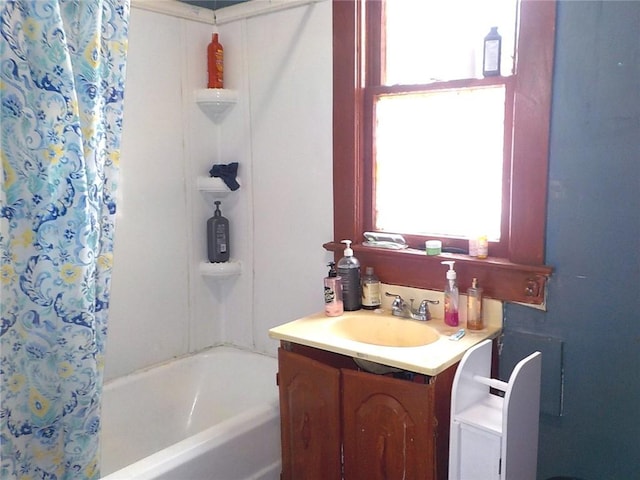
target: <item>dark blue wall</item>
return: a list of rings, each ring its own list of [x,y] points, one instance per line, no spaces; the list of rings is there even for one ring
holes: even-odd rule
[[[510,303],[505,308],[505,331],[542,334],[562,340],[564,349],[563,416],[541,415],[538,478],[545,479],[554,475],[570,475],[590,480],[622,480],[640,478],[640,1],[606,1],[562,1],[558,3],[551,137],[546,262],[555,268],[549,286],[546,313]]]

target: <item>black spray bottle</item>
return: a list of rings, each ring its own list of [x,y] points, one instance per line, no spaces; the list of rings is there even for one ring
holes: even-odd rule
[[[208,257],[209,261],[213,263],[227,262],[230,257],[229,240],[229,221],[222,214],[220,210],[221,201],[215,201],[216,209],[213,216],[207,222],[207,235]]]

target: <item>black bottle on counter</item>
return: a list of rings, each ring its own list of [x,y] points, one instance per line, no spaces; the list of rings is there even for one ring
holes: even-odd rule
[[[353,251],[351,248],[351,240],[342,240],[347,246],[344,251],[344,255],[339,261],[337,265],[338,275],[342,278],[343,298],[343,303],[344,311],[353,311],[361,309],[361,302],[362,298],[361,293],[360,263],[358,259],[353,256]]]

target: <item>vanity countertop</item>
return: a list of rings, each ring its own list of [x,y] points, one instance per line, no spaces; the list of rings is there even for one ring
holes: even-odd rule
[[[431,376],[435,376],[461,360],[467,350],[485,339],[497,337],[501,330],[500,326],[489,323],[482,331],[470,331],[465,328],[465,334],[460,340],[452,341],[449,337],[465,326],[451,327],[446,325],[442,319],[432,319],[426,323],[438,332],[437,340],[426,345],[405,347],[375,345],[352,340],[335,334],[336,324],[345,316],[365,316],[377,315],[390,316],[390,311],[378,309],[374,312],[363,310],[352,312],[345,312],[345,315],[337,317],[326,317],[323,311],[270,329],[269,337],[283,341],[287,341],[353,357]],[[400,322],[414,322],[393,316]]]

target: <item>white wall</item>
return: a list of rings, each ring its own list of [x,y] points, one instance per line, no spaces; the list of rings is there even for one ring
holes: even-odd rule
[[[324,265],[331,257],[320,245],[332,239],[331,38],[331,1],[322,2],[216,26],[133,8],[131,15],[119,200],[106,367],[107,379],[119,376],[140,368],[213,345],[227,343],[274,355],[277,344],[266,335],[269,327],[321,309]],[[242,188],[223,200],[222,210],[231,223],[231,257],[243,263],[241,276],[220,281],[199,276],[198,263],[206,259],[205,225],[213,210],[212,200],[196,190],[196,176],[206,175],[212,164],[239,161]],[[238,90],[239,101],[219,125],[212,122],[193,102],[194,90],[206,86],[206,46],[216,28],[225,49],[225,87]]]

